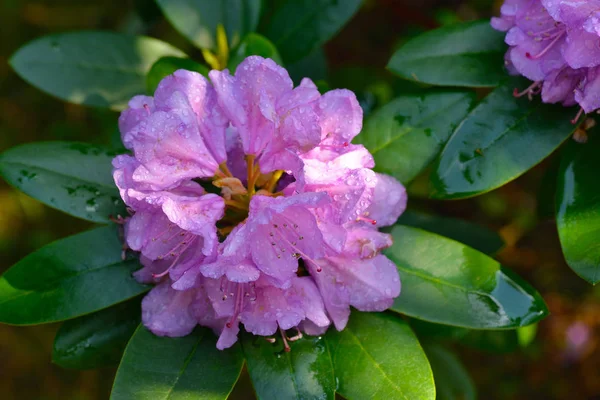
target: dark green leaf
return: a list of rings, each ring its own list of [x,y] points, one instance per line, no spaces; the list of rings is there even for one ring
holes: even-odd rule
[[[319,88],[321,94],[325,93],[321,89],[319,82],[323,82],[327,77],[328,73],[328,68],[326,56],[323,47],[318,47],[315,51],[303,58],[291,64],[286,62],[286,68],[290,75],[290,76],[296,84],[300,84],[301,80],[306,77],[312,79]]]
[[[395,300],[392,310],[426,321],[470,328],[483,329],[514,328],[534,323],[547,315],[547,308],[541,296],[525,282],[500,266],[498,262],[479,252],[458,242],[419,229],[396,225],[391,232],[395,244],[385,252],[397,265],[402,283],[402,294]]]
[[[162,57],[153,64],[146,78],[147,92],[151,95],[153,94],[162,79],[180,69],[198,72],[206,77],[208,76],[209,68],[188,58],[170,57]]]
[[[600,232],[600,186],[596,175],[600,166],[600,139],[597,132],[591,132],[588,143],[582,144],[573,141],[566,146],[563,152],[558,181],[557,204],[557,225],[563,253],[568,264],[578,275],[594,285],[600,281],[600,248],[599,244]]]
[[[65,368],[84,369],[91,369],[111,365],[118,365],[128,341],[140,323],[140,316],[141,312],[139,298],[100,311],[95,313],[67,321],[61,326],[55,338],[52,358],[53,362]]]
[[[31,84],[52,95],[73,103],[117,109],[123,109],[132,96],[145,93],[145,77],[153,63],[162,56],[185,56],[182,52],[168,44],[152,38],[126,35],[109,32],[75,32],[46,36],[35,40],[18,50],[10,60],[10,64],[20,76]]]
[[[139,263],[133,260],[123,261],[121,257],[122,244],[115,226],[106,226],[78,234],[52,243],[30,254],[13,266],[0,277],[0,322],[19,325],[46,323],[69,319],[100,310],[133,297],[148,290],[148,286],[139,284],[130,274],[139,267]]]
[[[514,87],[525,85],[524,80],[515,80],[496,89],[475,108],[457,129],[444,148],[431,179],[433,188],[431,197],[447,199],[463,198],[484,193],[503,185],[523,174],[553,152],[577,127],[570,122],[573,116],[573,111],[560,105],[542,104],[539,100],[529,101],[525,98],[517,99],[512,94]]]
[[[227,36],[229,47],[235,47],[246,34],[254,31],[259,20],[261,5],[261,0],[156,0],[159,6],[171,24],[184,36],[201,49],[215,50],[217,46],[216,32],[219,24],[223,25]]]
[[[247,57],[252,55],[256,55],[271,59],[281,66],[283,64],[276,48],[270,41],[261,35],[255,33],[251,33],[244,37],[244,38],[240,44],[231,54],[228,64],[228,69],[233,73],[241,62]]]
[[[410,226],[418,228],[447,237],[467,245],[483,253],[490,255],[497,253],[505,244],[499,234],[484,227],[464,220],[453,218],[444,217],[407,210],[398,219],[397,224]]]
[[[291,351],[286,353],[280,340],[272,344],[267,342],[263,337],[246,334],[243,340],[243,347],[250,376],[258,398],[262,400],[293,399],[334,399],[335,381],[333,366],[330,352],[325,338],[306,337],[297,341],[290,343]]]
[[[507,47],[503,40],[506,33],[495,31],[490,25],[488,20],[446,26],[425,33],[409,41],[394,53],[387,67],[392,71],[407,79],[430,84],[446,86],[489,87],[497,86],[506,76],[503,57]]]
[[[335,35],[361,6],[363,0],[287,0],[275,12],[266,31],[266,35],[280,51],[283,61],[287,63],[292,63],[299,60],[308,55]]]
[[[461,120],[466,116],[474,101],[474,93],[462,91],[445,91],[414,95],[405,95],[397,98],[372,114],[366,122],[365,127],[356,139],[356,143],[362,143],[368,148],[375,158],[376,170],[393,176],[404,183],[408,183],[426,167],[437,155]]]
[[[390,314],[376,313],[353,312],[348,325],[342,332],[331,330],[325,335],[333,355],[335,374],[338,381],[338,392],[347,399],[435,399],[435,390],[432,372],[424,352],[415,336],[406,322]]]
[[[94,145],[75,142],[60,142],[39,142],[22,145],[8,150],[0,155],[0,174],[11,184],[30,196],[52,207],[77,217],[95,222],[107,223],[110,216],[125,215],[125,207],[112,177],[112,159],[116,153]]]
[[[223,400],[227,398],[238,378],[242,369],[243,361],[239,345],[223,351],[216,349],[216,337],[208,328],[199,328],[186,337],[174,338],[156,336],[140,325],[128,345],[117,373],[110,400]]]
[[[476,400],[476,391],[472,380],[467,371],[456,356],[441,346],[433,343],[425,342],[423,346],[431,366],[433,372],[436,389],[436,400]]]

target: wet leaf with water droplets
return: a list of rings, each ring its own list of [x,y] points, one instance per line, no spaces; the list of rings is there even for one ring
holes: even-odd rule
[[[368,118],[362,131],[354,141],[364,145],[373,154],[375,161],[375,170],[393,176],[406,185],[409,182],[433,161],[456,127],[467,114],[475,99],[474,93],[467,91],[455,91],[432,91],[417,95],[404,95],[397,98],[376,111]]]
[[[463,244],[441,236],[418,229],[406,226],[396,225],[391,231],[394,243],[385,253],[397,266],[402,283],[402,293],[395,301],[392,310],[416,318],[431,322],[477,329],[495,329],[516,328],[537,322],[548,314],[547,308],[539,293],[515,274],[504,268],[495,260]]]
[[[473,109],[453,134],[442,151],[431,177],[431,198],[450,199],[464,198],[481,194],[501,186],[517,178],[547,157],[570,136],[577,127],[569,121],[575,116],[576,110],[557,105],[544,104],[538,99],[514,98],[513,93],[514,88],[526,87],[531,84],[523,79],[514,79],[497,88]]]
[[[156,336],[140,325],[129,342],[118,370],[110,399],[113,400],[225,400],[231,392],[242,370],[243,360],[239,344],[223,351],[216,349],[216,337],[212,331],[207,328],[198,328],[188,336],[176,338]]]
[[[279,336],[275,343],[269,343],[264,337],[245,334],[243,338],[243,347],[250,376],[259,400],[296,399],[334,399],[335,383],[333,366],[330,351],[326,340],[318,337],[305,337],[294,342],[290,342],[291,352],[284,352],[282,340]]]
[[[52,361],[63,368],[86,369],[93,369],[105,366],[118,365],[128,341],[140,323],[141,307],[139,298],[128,301],[92,314],[67,321],[62,325],[56,335],[53,348]]]
[[[122,245],[116,226],[105,226],[62,239],[49,244],[30,254],[14,265],[0,277],[0,322],[18,325],[25,325],[55,322],[73,318],[100,310],[134,297],[148,290],[149,286],[139,284],[130,274],[140,267],[138,260],[121,260]]]
[[[353,311],[348,324],[344,330],[340,332],[330,329],[325,337],[330,347],[338,383],[337,392],[347,399],[389,399],[432,400],[436,398],[433,376],[427,358],[416,337],[406,322],[396,316],[386,313],[362,313]]]
[[[0,174],[11,184],[30,196],[52,207],[77,217],[94,222],[107,223],[111,214],[114,218],[118,215],[127,216],[125,208],[113,179],[111,162],[116,153],[107,149],[86,143],[58,141],[54,142],[39,142],[27,144],[12,148],[0,154]]]

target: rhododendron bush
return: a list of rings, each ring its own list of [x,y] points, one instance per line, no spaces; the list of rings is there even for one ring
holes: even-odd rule
[[[552,193],[544,200],[553,207],[564,257],[575,273],[594,285],[600,280],[600,254],[597,244],[599,193],[593,178],[600,143],[591,131],[600,100],[600,1],[506,0],[495,18],[451,23],[410,38],[388,55],[388,92],[368,95],[358,85],[314,72],[323,47],[362,6],[362,1],[156,0],[162,14],[195,48],[188,54],[160,39],[103,31],[80,31],[43,36],[24,45],[10,59],[11,68],[32,85],[67,102],[119,111],[114,117],[118,139],[105,146],[81,142],[57,141],[25,143],[0,154],[0,172],[7,182],[43,203],[98,226],[39,248],[6,271],[0,279],[0,322],[17,326],[65,321],[55,338],[53,362],[68,368],[88,369],[119,364],[111,399],[227,399],[241,376],[248,376],[259,399],[415,399],[476,398],[468,372],[442,341],[529,332],[549,311],[538,291],[494,258],[504,244],[500,234],[472,222],[423,213],[420,206],[482,195],[517,179],[553,153],[560,152],[561,162],[550,177]],[[380,84],[375,73],[362,79]]]

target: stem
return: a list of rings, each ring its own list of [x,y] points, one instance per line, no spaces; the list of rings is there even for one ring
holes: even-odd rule
[[[255,186],[256,176],[254,166],[255,156],[253,155],[248,155],[246,156],[247,168],[248,190],[248,191],[251,197],[255,192]]]
[[[265,190],[272,192],[274,189],[278,181],[281,177],[284,171],[283,170],[274,171],[269,181],[265,186]]]

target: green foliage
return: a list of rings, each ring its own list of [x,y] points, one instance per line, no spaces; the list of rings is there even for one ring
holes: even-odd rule
[[[198,72],[208,78],[209,69],[205,66],[189,58],[167,57],[162,57],[153,64],[146,78],[147,94],[152,95],[162,79],[180,69]]]
[[[39,142],[23,145],[10,149],[0,155],[0,174],[11,184],[25,193],[50,206],[77,217],[94,222],[104,223],[109,222],[109,216],[126,215],[125,208],[113,179],[111,161],[116,154],[110,150],[89,144],[76,142]]]
[[[484,254],[455,241],[415,228],[397,225],[391,231],[395,244],[385,252],[397,265],[402,283],[402,294],[395,301],[392,310],[423,320],[468,328],[488,329],[515,328],[533,323],[547,315],[547,308],[542,298],[534,289],[517,277],[510,274],[495,261]]]
[[[474,101],[474,95],[471,91],[448,91],[426,92],[422,94],[404,95],[397,98],[372,114],[365,124],[364,129],[354,141],[364,144],[373,155],[376,163],[376,170],[393,176],[403,183],[408,183],[418,174],[433,161],[454,130],[467,114]]]
[[[218,50],[217,26],[222,25],[225,30],[230,48],[236,46],[246,34],[254,31],[257,25],[260,13],[261,0],[155,0],[170,23],[185,37],[201,49]]]
[[[131,97],[145,92],[145,81],[147,72],[155,61],[164,56],[185,56],[182,52],[168,44],[153,38],[126,35],[109,32],[74,32],[47,36],[34,40],[17,51],[10,60],[10,64],[20,76],[34,86],[52,95],[73,103],[101,107],[108,107],[118,110],[123,109]]]
[[[406,79],[434,85],[449,86],[482,87],[493,87],[498,85],[506,76],[503,57],[506,50],[504,43],[504,33],[496,31],[491,27],[488,20],[446,26],[425,33],[409,41],[397,51],[393,55],[387,66],[391,71]]]
[[[258,398],[266,400],[285,399],[334,399],[335,387],[335,378],[330,350],[326,339],[321,337],[306,337],[294,342],[290,343],[291,351],[285,352],[280,339],[274,343],[269,343],[262,337],[245,334],[243,340],[243,347],[250,376]]]
[[[140,266],[137,260],[121,260],[122,244],[115,226],[106,226],[78,234],[52,243],[30,254],[13,266],[0,277],[0,322],[18,325],[41,324],[69,319],[100,310],[133,297],[148,290],[148,286],[139,284],[130,274]]]
[[[266,58],[270,58],[280,65],[284,65],[276,47],[266,38],[261,35],[255,33],[251,33],[246,36],[235,50],[231,53],[227,68],[233,73],[241,62],[247,57],[253,55],[257,55]]]
[[[177,400],[225,400],[228,396],[237,380],[242,369],[243,361],[239,345],[224,351],[216,350],[216,338],[208,328],[198,328],[190,335],[180,338],[158,337],[140,326],[136,331],[128,345],[118,370],[110,400]]]
[[[479,195],[501,186],[515,179],[533,167],[549,155],[569,137],[576,127],[571,123],[572,111],[559,105],[544,104],[537,100],[517,99],[512,95],[513,89],[527,84],[522,80],[511,80],[496,89],[471,111],[465,120],[456,130],[442,151],[431,178],[432,188],[431,197],[441,199],[455,199]]]
[[[435,389],[432,372],[422,347],[407,323],[393,315],[353,312],[347,327],[341,332],[330,331],[326,337],[332,356],[339,385],[337,390],[343,397],[351,400],[368,399],[392,399],[401,398],[420,400],[435,400]]]
[[[476,400],[476,391],[473,383],[468,373],[460,361],[455,355],[438,344],[430,343],[424,343],[423,346],[432,369],[434,377],[436,389],[436,400],[454,400],[458,399],[467,400]]]
[[[140,299],[134,299],[100,311],[95,313],[64,322],[55,337],[52,359],[53,362],[64,368],[85,369],[91,369],[106,366],[118,365],[127,343],[140,323]]]
[[[581,277],[592,284],[600,282],[600,250],[598,243],[600,228],[600,187],[596,174],[600,165],[600,139],[596,132],[592,131],[587,144],[580,144],[574,141],[570,142],[565,148],[563,153],[559,172],[556,211],[557,226],[561,244],[565,258],[569,266]]]
[[[286,64],[295,62],[310,54],[336,34],[361,6],[363,0],[286,0],[275,11],[264,33],[274,44],[280,52],[283,60]]]
[[[422,213],[410,210],[406,210],[400,217],[397,222],[398,224],[415,227],[453,239],[485,254],[492,255],[498,252],[504,245],[502,238],[496,233],[476,224],[463,220]]]

